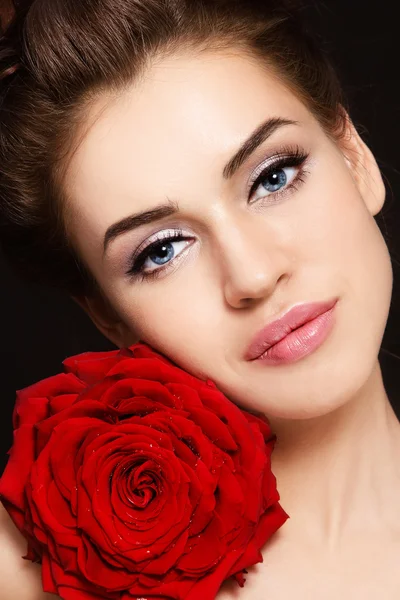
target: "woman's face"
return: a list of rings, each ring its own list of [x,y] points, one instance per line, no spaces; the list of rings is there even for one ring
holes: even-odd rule
[[[367,382],[377,358],[388,315],[392,288],[391,260],[374,217],[384,203],[384,187],[374,159],[349,124],[344,147],[332,141],[300,100],[269,72],[243,54],[208,52],[200,56],[183,55],[161,60],[148,71],[144,79],[117,98],[101,97],[91,111],[90,126],[69,166],[66,181],[72,217],[71,232],[79,252],[122,321],[108,337],[120,347],[141,338],[192,374],[213,380],[219,388],[240,405],[274,417],[303,418],[324,414],[340,406]],[[245,353],[256,332],[296,304],[337,298],[334,326],[325,342],[311,354],[291,363],[275,365],[246,360]],[[171,210],[132,221],[135,227],[110,239],[103,256],[103,246],[107,230],[121,220],[165,206]],[[261,124],[269,122],[269,135],[260,136],[252,151],[241,156],[227,174],[226,166],[241,146]],[[143,255],[146,246],[158,240],[160,245]],[[162,241],[175,235],[173,242]]]

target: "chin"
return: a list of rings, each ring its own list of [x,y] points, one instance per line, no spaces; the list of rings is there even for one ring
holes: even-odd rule
[[[349,344],[346,352],[342,344],[342,351],[332,353],[332,346],[316,360],[305,360],[301,370],[292,365],[288,372],[267,369],[255,374],[231,378],[228,385],[215,383],[230,399],[243,409],[262,414],[271,419],[300,420],[319,418],[333,413],[351,402],[363,392],[363,388],[371,385],[371,379],[376,373],[376,368],[379,364],[378,359],[378,351],[364,343],[364,353],[358,352],[358,345]]]

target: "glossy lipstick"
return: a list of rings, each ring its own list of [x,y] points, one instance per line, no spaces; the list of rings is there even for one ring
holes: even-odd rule
[[[281,364],[294,362],[309,354],[321,345],[328,335],[334,325],[334,311],[338,298],[329,301],[297,305],[278,319],[269,324],[256,335],[248,349],[246,355],[247,360],[259,360],[269,364]]]

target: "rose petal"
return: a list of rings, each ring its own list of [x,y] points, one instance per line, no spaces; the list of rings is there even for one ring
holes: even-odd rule
[[[6,500],[13,505],[23,511],[26,505],[24,493],[24,489],[32,467],[35,457],[35,433],[32,425],[23,425],[13,433],[14,442],[12,447],[9,452],[9,458],[6,467],[0,480],[0,496],[2,500]]]

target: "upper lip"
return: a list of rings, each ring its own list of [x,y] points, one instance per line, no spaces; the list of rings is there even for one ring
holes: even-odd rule
[[[292,331],[331,309],[336,303],[339,298],[335,298],[325,301],[297,304],[283,314],[278,318],[265,326],[256,334],[248,348],[245,355],[245,360],[253,360],[259,357],[263,354],[272,346],[280,341]]]

